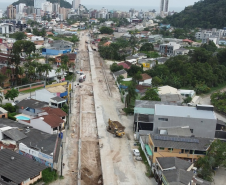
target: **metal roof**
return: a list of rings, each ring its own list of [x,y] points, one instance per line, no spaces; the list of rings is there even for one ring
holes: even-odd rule
[[[155,147],[162,147],[167,148],[180,149],[193,150],[206,151],[210,145],[213,140],[209,138],[205,138],[189,137],[177,136],[178,140],[174,139],[172,139],[171,141],[171,137],[176,138],[175,136],[164,135],[156,134],[150,134],[150,136],[153,142]],[[170,139],[166,140],[156,138],[159,136],[164,137],[169,137]],[[187,139],[193,139],[188,141]],[[194,140],[194,143],[193,141]]]
[[[0,164],[1,168],[0,172],[0,176],[3,176],[12,181],[18,184],[22,183],[22,182],[27,180],[27,179],[36,177],[42,171],[47,168],[46,166],[35,161],[19,154],[8,149],[4,149],[0,150]]]
[[[201,110],[197,110],[196,107],[179,106],[163,105],[155,105],[155,115],[167,116],[176,117],[182,117],[193,118],[208,119],[212,119],[216,120],[216,117],[214,112],[212,111]]]
[[[18,141],[27,137],[27,136],[16,128],[12,128],[14,129],[10,129],[3,132],[3,134],[15,141]]]
[[[53,100],[57,102],[61,102],[66,101],[66,100],[60,97],[54,97],[50,99]]]
[[[164,171],[164,169],[166,169],[173,168],[186,170],[192,165],[192,163],[188,161],[175,157],[157,157],[157,160],[160,165]]]

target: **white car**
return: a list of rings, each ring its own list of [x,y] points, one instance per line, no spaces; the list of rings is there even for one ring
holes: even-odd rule
[[[134,156],[140,156],[140,153],[138,149],[133,149],[133,152]]]

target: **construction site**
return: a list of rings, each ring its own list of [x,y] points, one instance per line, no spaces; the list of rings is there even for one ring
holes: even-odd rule
[[[138,185],[155,184],[152,180],[145,175],[146,169],[145,165],[139,161],[134,160],[132,149],[134,148],[133,131],[132,126],[133,120],[133,116],[126,116],[122,110],[125,107],[121,100],[120,94],[109,68],[110,66],[100,57],[98,52],[92,50],[90,44],[85,42],[89,39],[89,32],[81,32],[80,37],[79,53],[76,64],[76,70],[82,72],[86,77],[82,83],[78,83],[79,75],[77,73],[77,81],[72,83],[74,89],[72,97],[71,116],[71,120],[69,129],[66,133],[65,144],[65,149],[63,153],[63,161],[65,164],[63,171],[64,180],[58,180],[51,184],[80,185]]]

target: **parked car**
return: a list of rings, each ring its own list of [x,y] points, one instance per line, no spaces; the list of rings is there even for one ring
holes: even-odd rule
[[[134,156],[140,156],[140,153],[138,149],[133,149],[133,152]]]

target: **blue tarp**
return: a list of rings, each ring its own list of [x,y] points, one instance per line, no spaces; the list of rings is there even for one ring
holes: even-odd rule
[[[68,92],[66,90],[65,92],[60,94],[60,97],[64,97],[68,95]]]

